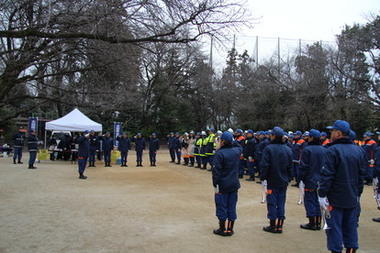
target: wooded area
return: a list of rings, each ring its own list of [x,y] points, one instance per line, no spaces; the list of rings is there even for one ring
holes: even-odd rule
[[[311,128],[322,129],[337,119],[348,120],[356,132],[360,134],[367,130],[376,131],[380,121],[380,49],[380,16],[373,17],[368,23],[348,26],[337,36],[337,47],[333,48],[317,43],[311,44],[280,62],[270,60],[257,66],[246,52],[238,52],[234,47],[229,51],[221,75],[212,69],[199,39],[203,36],[211,36],[220,43],[243,26],[252,26],[254,20],[244,6],[244,1],[218,0],[151,0],[147,1],[129,0],[70,0],[66,1],[28,0],[8,0],[0,2],[0,30],[0,128],[9,128],[11,120],[18,116],[28,117],[33,113],[53,113],[60,117],[77,107],[92,119],[111,129],[114,121],[123,121],[128,131],[167,133],[171,131],[199,130],[211,127],[218,129],[235,128],[265,130],[279,124],[286,130],[307,130]]]

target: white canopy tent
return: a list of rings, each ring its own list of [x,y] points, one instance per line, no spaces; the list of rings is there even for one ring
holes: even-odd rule
[[[76,108],[74,110],[62,117],[52,121],[46,123],[45,128],[45,130],[56,131],[68,131],[79,132],[87,130],[93,130],[97,132],[101,132],[102,130],[102,125],[90,119]]]

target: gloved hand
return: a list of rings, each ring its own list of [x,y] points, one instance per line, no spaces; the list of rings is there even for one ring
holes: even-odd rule
[[[328,211],[329,209],[329,203],[327,197],[318,197],[319,204],[323,210]]]
[[[219,193],[219,185],[216,185],[215,189],[215,193]]]
[[[370,165],[374,165],[375,163],[374,159],[371,159],[370,161]]]
[[[261,182],[262,186],[263,187],[267,187],[267,180],[264,180]]]

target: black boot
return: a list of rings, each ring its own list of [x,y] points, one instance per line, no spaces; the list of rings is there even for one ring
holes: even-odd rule
[[[219,221],[219,228],[214,230],[213,233],[217,235],[223,236],[227,236],[226,223],[226,221]]]
[[[276,222],[276,220],[270,220],[270,225],[266,227],[263,227],[263,230],[267,232],[273,233],[277,233]]]
[[[150,164],[151,168],[153,166],[153,162],[151,160]]]
[[[23,164],[23,162],[21,162],[20,158],[18,161],[18,164]]]
[[[37,168],[32,165],[34,164],[29,164],[28,170],[29,169],[35,169]]]
[[[139,166],[142,167],[143,167],[142,162],[140,160]]]
[[[234,221],[232,221],[228,220],[227,227],[227,236],[232,236],[234,233],[233,229],[234,225]]]
[[[151,166],[156,167],[156,162],[153,162],[153,165]]]
[[[318,217],[314,216],[313,217],[309,217],[309,223],[305,224],[301,224],[300,227],[300,228],[310,230],[318,230],[316,226],[316,218]]]
[[[277,225],[276,227],[277,233],[282,234],[283,230],[283,227],[284,219],[277,219]]]
[[[252,175],[247,179],[245,180],[247,181],[255,181],[255,179],[254,175]]]
[[[84,176],[83,173],[80,173],[79,179],[87,179],[87,176]]]
[[[204,166],[200,169],[202,170],[206,170],[207,169],[207,165],[202,165]]]
[[[346,248],[346,253],[355,253],[356,251],[356,249],[352,248]]]
[[[15,162],[12,163],[16,164],[16,159],[12,160]]]
[[[378,218],[373,218],[372,220],[375,222],[380,222],[380,217]]]
[[[316,228],[317,230],[321,230],[321,226],[322,218],[321,216],[316,216]]]

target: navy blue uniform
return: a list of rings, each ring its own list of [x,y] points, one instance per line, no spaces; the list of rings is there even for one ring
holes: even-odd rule
[[[28,150],[30,155],[29,160],[29,168],[36,168],[34,167],[33,166],[34,162],[35,162],[38,150],[38,140],[35,134],[30,134],[30,136],[28,138]]]
[[[260,139],[258,144],[256,145],[256,149],[254,155],[255,163],[256,161],[257,172],[261,173],[261,164],[263,151],[264,149],[270,142],[267,137],[264,137]]]
[[[177,139],[173,136],[169,136],[167,139],[168,148],[170,153],[171,161],[172,163],[173,161],[174,163],[176,154],[175,149],[175,139]]]
[[[86,167],[87,161],[89,154],[90,144],[89,140],[86,136],[82,135],[76,139],[76,143],[79,144],[78,153],[78,171],[80,175],[83,175],[84,172]]]
[[[141,166],[143,153],[143,149],[144,151],[146,147],[145,140],[142,136],[141,138],[133,138],[132,141],[133,142],[135,143],[136,156],[136,160],[139,165]]]
[[[156,161],[156,157],[157,151],[158,151],[160,147],[158,138],[150,138],[149,141],[149,155],[150,161],[152,166],[155,166]]]
[[[101,137],[102,143],[102,150],[103,150],[105,166],[110,166],[111,160],[111,152],[113,149],[113,138],[111,137],[103,136]]]
[[[17,158],[18,159],[18,163],[22,163],[21,160],[22,156],[22,152],[24,143],[24,137],[22,133],[18,131],[18,132],[15,133],[12,138],[13,142],[14,155],[13,156],[14,163],[16,163]]]
[[[339,252],[343,249],[342,244],[347,248],[352,248],[356,249],[360,246],[358,245],[357,222],[357,207],[359,197],[363,190],[363,178],[365,174],[365,156],[363,150],[357,146],[348,138],[341,138],[329,144],[323,164],[321,172],[321,178],[319,190],[318,190],[320,197],[327,197],[329,203],[332,208],[330,212],[331,218],[325,220],[331,229],[326,230],[327,238],[327,245],[329,250]]]
[[[372,139],[367,139],[369,140],[364,141],[362,147],[365,153],[365,158],[367,162],[366,172],[366,176],[365,179],[368,183],[372,183],[373,177],[374,163],[373,163],[375,155],[376,150],[378,146],[376,142]]]
[[[267,145],[263,151],[263,155],[261,165],[261,170],[260,177],[261,181],[267,180],[267,199],[268,219],[273,220],[279,219],[283,221],[285,218],[285,209],[286,193],[287,187],[291,177],[292,165],[292,152],[290,148],[283,143],[276,142],[272,142]]]
[[[253,137],[248,137],[244,140],[245,144],[243,150],[243,156],[246,160],[248,171],[248,175],[250,175],[252,177],[254,174],[254,160],[253,162],[255,152],[256,144],[256,139]],[[249,158],[253,158],[251,162]]]
[[[180,137],[175,137],[173,141],[174,143],[174,148],[175,154],[177,158],[177,164],[180,164],[181,160],[181,154],[182,144],[179,138]]]
[[[92,166],[94,167],[96,152],[98,150],[99,142],[98,136],[97,136],[90,134],[89,139],[90,144],[89,155],[89,160],[90,166]]]
[[[239,160],[242,149],[239,145],[232,146],[223,146],[218,150],[216,152],[214,157],[212,174],[213,186],[218,187],[219,191],[215,195],[216,211],[216,215],[220,221],[224,221],[227,219],[234,222],[237,218],[236,209],[236,205],[238,194],[238,189],[240,188],[240,184],[238,176],[238,171],[240,159]]]
[[[307,144],[304,139],[299,138],[295,138],[292,146],[293,164],[293,169],[292,178],[293,176],[298,184],[299,182],[299,176],[300,162],[303,150]]]
[[[116,139],[118,142],[118,150],[120,151],[121,155],[121,166],[124,166],[125,168],[127,162],[128,152],[131,148],[131,142],[129,138],[127,137],[122,136],[118,136]]]
[[[314,141],[308,143],[308,144],[303,151],[302,156],[300,167],[300,180],[302,180],[305,185],[304,204],[306,212],[306,217],[310,218],[315,216],[315,223],[320,222],[321,212],[318,200],[317,190],[321,175],[320,176],[320,171],[322,167],[322,163],[326,152],[326,148],[321,145],[320,141]]]

